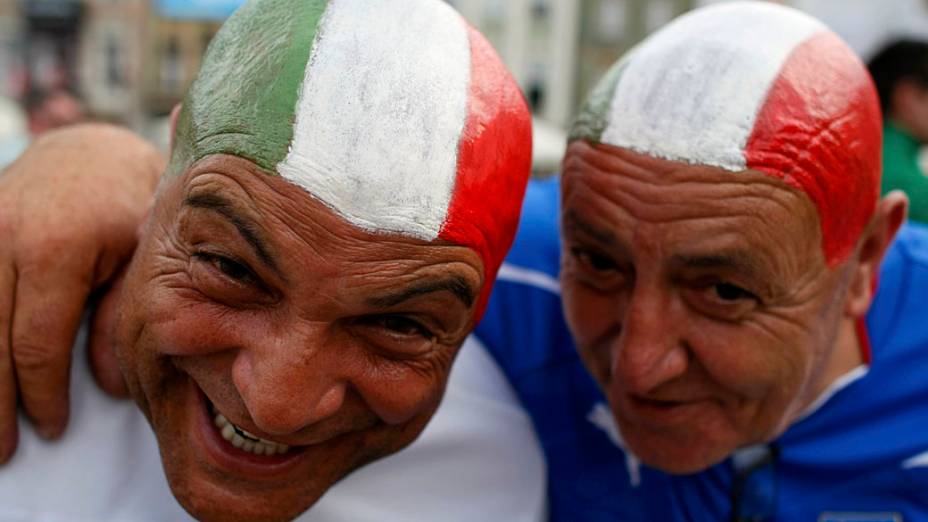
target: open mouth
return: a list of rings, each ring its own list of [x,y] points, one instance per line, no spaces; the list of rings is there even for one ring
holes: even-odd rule
[[[258,437],[232,423],[210,403],[208,403],[209,410],[213,417],[214,424],[219,431],[222,438],[230,443],[236,448],[258,455],[267,455],[284,454],[290,451],[290,446]]]
[[[299,462],[309,446],[292,446],[260,437],[234,424],[212,404],[203,391],[191,380],[192,387],[198,397],[198,407],[200,414],[194,417],[199,419],[196,423],[199,434],[198,439],[213,463],[221,469],[238,474],[272,477],[284,472]]]

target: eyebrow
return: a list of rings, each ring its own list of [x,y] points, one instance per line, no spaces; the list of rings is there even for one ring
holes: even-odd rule
[[[614,235],[610,231],[596,227],[586,222],[579,217],[575,211],[569,211],[565,214],[564,221],[564,228],[582,233],[605,245],[615,245],[617,242]]]
[[[749,256],[737,252],[728,254],[696,255],[677,255],[672,257],[672,263],[691,268],[716,268],[729,269],[743,274],[748,277],[760,281],[767,281],[767,271],[756,260]]]
[[[388,308],[422,295],[445,291],[449,292],[461,301],[467,308],[471,307],[475,299],[476,292],[466,280],[456,275],[445,279],[424,282],[387,295],[374,297],[367,300],[369,305],[380,308]]]
[[[251,220],[242,216],[236,205],[219,194],[209,193],[205,194],[188,195],[182,204],[191,207],[215,211],[224,217],[235,226],[241,236],[251,247],[262,262],[280,275],[280,271],[264,242],[261,238],[261,234]]]

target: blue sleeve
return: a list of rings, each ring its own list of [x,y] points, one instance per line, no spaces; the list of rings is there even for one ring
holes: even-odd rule
[[[532,180],[528,185],[518,233],[511,250],[500,270],[483,319],[475,332],[510,378],[515,381],[526,372],[551,362],[551,358],[563,353],[571,358],[575,358],[571,342],[562,318],[559,285],[557,280],[559,263],[558,216],[559,184],[557,178],[543,181]]]

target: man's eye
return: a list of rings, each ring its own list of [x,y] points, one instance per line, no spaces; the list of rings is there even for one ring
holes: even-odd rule
[[[405,316],[395,315],[384,315],[370,318],[368,322],[394,333],[407,336],[412,336],[417,335],[427,339],[432,339],[435,335],[420,322]]]
[[[226,257],[214,254],[200,253],[196,256],[212,265],[226,276],[236,281],[244,283],[249,283],[255,280],[253,274],[249,268],[242,264]]]
[[[713,290],[717,298],[725,302],[734,302],[745,299],[752,299],[755,297],[751,293],[735,285],[728,283],[717,283],[713,286]]]
[[[580,248],[572,248],[572,253],[582,265],[595,271],[605,271],[617,269],[617,265],[612,260],[605,256],[594,251]]]

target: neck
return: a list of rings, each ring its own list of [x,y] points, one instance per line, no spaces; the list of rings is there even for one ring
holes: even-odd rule
[[[823,396],[833,384],[856,368],[864,365],[866,359],[863,352],[863,343],[858,334],[856,320],[851,318],[844,318],[840,325],[835,344],[835,348],[826,362],[821,375],[811,392],[803,416],[809,413],[809,408],[818,405]]]

